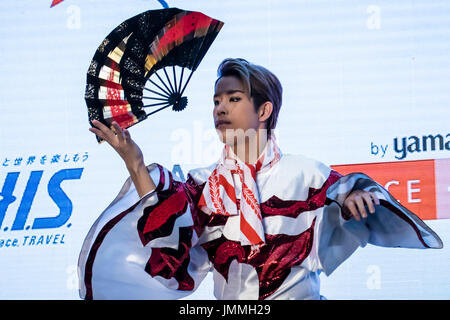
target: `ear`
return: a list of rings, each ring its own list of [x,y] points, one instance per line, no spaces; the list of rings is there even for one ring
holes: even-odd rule
[[[261,122],[265,121],[271,116],[273,109],[273,105],[269,100],[261,105],[258,111],[259,121]]]

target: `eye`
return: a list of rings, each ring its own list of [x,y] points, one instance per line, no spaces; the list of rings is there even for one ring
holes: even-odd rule
[[[220,103],[219,102],[218,100],[214,100],[214,106],[216,106]]]
[[[230,102],[237,102],[241,100],[241,98],[236,96],[232,97],[230,97]]]

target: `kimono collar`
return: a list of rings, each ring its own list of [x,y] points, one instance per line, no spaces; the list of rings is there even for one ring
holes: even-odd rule
[[[260,207],[260,196],[256,181],[258,172],[271,168],[278,162],[281,156],[281,151],[277,145],[275,137],[272,135],[268,140],[262,153],[254,164],[245,163],[236,156],[230,147],[226,145],[218,162],[216,167],[211,174],[204,188],[198,204],[201,210],[208,214],[215,214],[229,216],[240,215],[240,238],[241,245],[261,245],[265,243],[264,231]]]

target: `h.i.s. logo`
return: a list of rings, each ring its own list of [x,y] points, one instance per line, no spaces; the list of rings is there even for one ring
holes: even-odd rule
[[[76,180],[81,180],[84,168],[79,166],[88,158],[87,152],[81,158],[78,154],[49,158],[45,156],[40,157],[40,161],[29,161],[36,158],[35,156],[29,157],[27,161],[17,161],[22,158],[9,161],[7,156],[1,165],[0,178],[0,249],[14,247],[46,245],[60,245],[65,243],[66,237],[65,231],[72,226],[70,220],[73,210],[73,203],[71,199],[73,192],[66,192],[72,189]],[[72,167],[76,161],[76,167]]]

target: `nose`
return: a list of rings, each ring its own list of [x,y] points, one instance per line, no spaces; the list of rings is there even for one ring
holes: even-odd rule
[[[228,112],[227,107],[225,102],[221,101],[215,106],[215,108],[214,112],[216,116],[222,115],[226,115]]]

